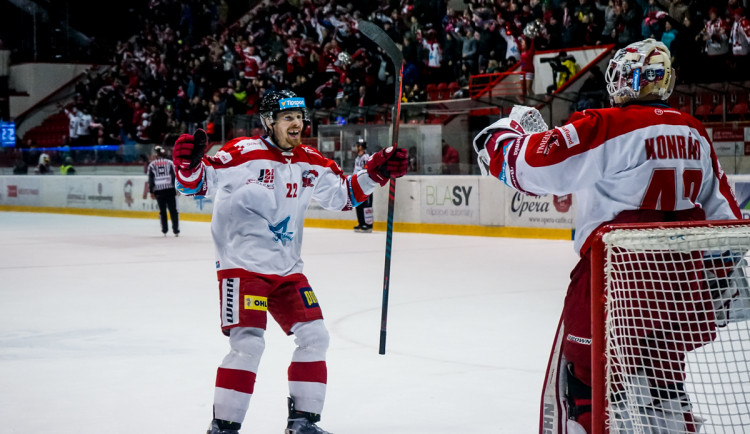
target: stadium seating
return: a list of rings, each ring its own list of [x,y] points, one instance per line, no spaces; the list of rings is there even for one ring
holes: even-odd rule
[[[440,99],[440,92],[438,89],[436,84],[432,83],[429,83],[425,88],[426,94],[427,92],[427,97],[428,101],[435,101]]]
[[[460,90],[460,85],[455,81],[448,84],[448,90],[450,93],[450,98],[453,98],[458,91]]]
[[[747,102],[740,102],[731,107],[728,113],[727,118],[728,120],[737,121],[742,121],[747,120],[750,113],[749,107]]]
[[[450,94],[448,88],[448,84],[445,82],[441,82],[437,84],[437,90],[438,100],[441,100],[450,99]]]
[[[711,103],[705,103],[700,105],[695,108],[694,116],[700,120],[704,121],[708,120],[709,116],[713,113],[713,107]]]
[[[58,146],[65,144],[63,139],[68,136],[69,130],[69,121],[67,115],[61,111],[48,117],[39,125],[28,130],[23,138],[24,142],[32,141],[37,146],[41,147]]]

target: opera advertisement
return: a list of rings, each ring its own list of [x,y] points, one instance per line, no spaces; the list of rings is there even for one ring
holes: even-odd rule
[[[553,195],[539,196],[530,196],[508,189],[506,200],[506,225],[516,227],[560,228],[564,229],[573,228],[574,222],[574,200],[572,195],[557,196]]]

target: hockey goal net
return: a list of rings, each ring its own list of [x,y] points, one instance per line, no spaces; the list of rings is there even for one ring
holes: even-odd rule
[[[748,252],[750,248],[750,221],[703,221],[686,223],[611,225],[599,231],[592,245],[592,410],[593,433],[750,433],[750,292],[748,288]]]

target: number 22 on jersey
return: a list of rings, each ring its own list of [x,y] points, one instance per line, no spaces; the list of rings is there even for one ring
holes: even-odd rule
[[[286,184],[287,192],[286,197],[289,198],[296,198],[297,196],[297,188],[298,184],[296,183],[288,183]]]

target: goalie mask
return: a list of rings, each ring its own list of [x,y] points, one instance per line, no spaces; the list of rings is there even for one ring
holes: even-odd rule
[[[281,91],[271,91],[266,93],[261,101],[259,109],[262,124],[266,134],[272,134],[272,128],[276,121],[278,114],[287,111],[298,111],[302,112],[303,118],[305,124],[309,124],[309,117],[304,98],[299,97],[293,92],[286,89]]]
[[[633,100],[648,101],[665,100],[671,95],[674,85],[674,71],[671,66],[670,52],[664,44],[653,39],[647,39],[629,45],[622,49],[618,50],[609,64],[605,76],[607,84],[607,90],[614,104],[623,104]]]

